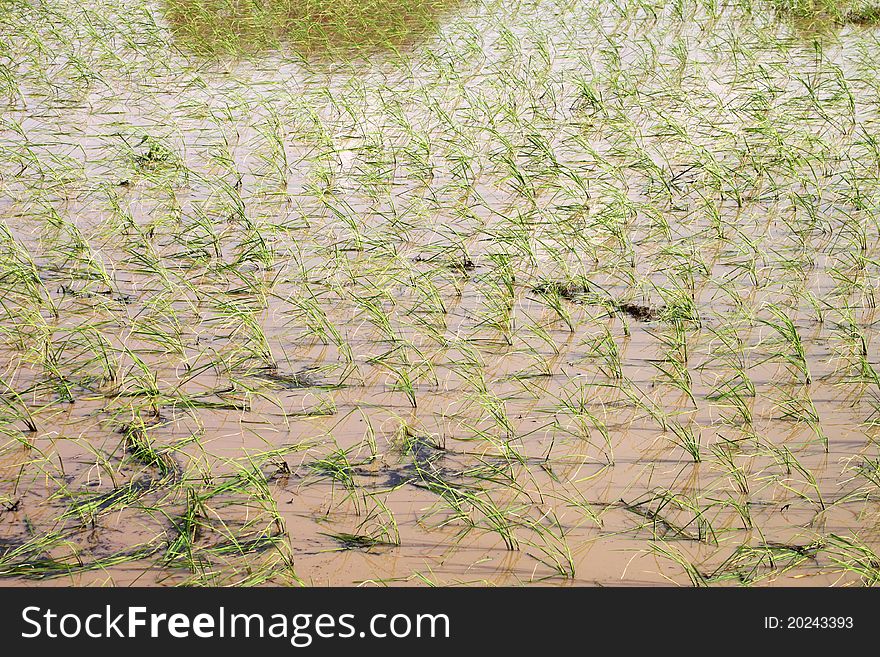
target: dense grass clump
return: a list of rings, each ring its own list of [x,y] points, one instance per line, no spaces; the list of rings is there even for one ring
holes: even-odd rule
[[[871,22],[873,5],[814,0],[762,3],[746,0],[466,0],[4,0],[0,14],[0,581],[170,585],[423,584],[875,584],[880,581],[880,45],[876,28],[840,27],[844,22]]]

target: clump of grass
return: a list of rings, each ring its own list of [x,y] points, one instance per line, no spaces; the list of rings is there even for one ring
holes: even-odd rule
[[[848,23],[870,25],[880,22],[880,4],[872,0],[772,0],[774,8],[781,13],[800,19],[819,20],[830,20],[841,24]]]

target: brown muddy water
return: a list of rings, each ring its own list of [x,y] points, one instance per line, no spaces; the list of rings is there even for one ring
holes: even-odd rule
[[[329,14],[322,3],[110,0],[39,2],[14,0],[0,18],[0,582],[23,585],[379,585],[852,585],[878,582],[880,357],[877,336],[880,32],[870,25],[834,25],[810,32],[757,3],[383,0],[341,3]]]

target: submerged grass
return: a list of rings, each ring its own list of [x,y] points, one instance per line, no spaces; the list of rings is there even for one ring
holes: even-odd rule
[[[163,0],[164,12],[174,35],[180,45],[197,53],[230,55],[257,52],[291,43],[302,56],[319,56],[361,55],[371,50],[400,48],[437,29],[444,14],[460,4],[462,0],[336,0],[330,3],[319,0],[270,0],[262,2],[246,2],[239,0]]]
[[[872,3],[537,0],[533,2],[418,0],[273,1],[201,0],[5,0],[0,20],[0,576],[14,582],[59,578],[78,584],[241,585],[378,582],[523,584],[537,582],[676,584],[878,583],[880,363],[876,285],[880,275],[880,48]],[[801,20],[851,26],[803,36]]]
[[[783,14],[802,19],[866,25],[872,25],[880,23],[880,4],[874,0],[772,0],[774,7]]]

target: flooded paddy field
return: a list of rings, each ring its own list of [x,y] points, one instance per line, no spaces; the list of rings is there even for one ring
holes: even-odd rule
[[[0,583],[28,585],[865,585],[880,580],[880,320],[876,307],[880,265],[880,5],[816,1],[382,0],[239,2],[232,0],[2,0],[0,26]]]

